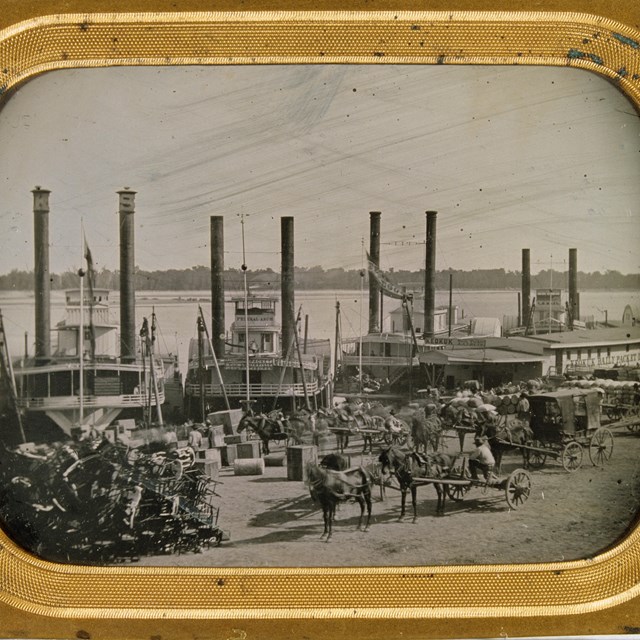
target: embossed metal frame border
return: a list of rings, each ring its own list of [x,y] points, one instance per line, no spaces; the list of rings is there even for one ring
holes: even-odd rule
[[[424,635],[461,636],[460,629],[505,628],[470,626],[484,620],[541,620],[589,614],[636,601],[640,596],[640,527],[635,527],[623,541],[597,557],[573,562],[518,565],[330,568],[205,568],[99,567],[60,565],[36,559],[14,544],[0,530],[0,611],[59,619],[102,620],[101,630],[132,630],[115,621],[189,620],[191,625],[181,628],[190,636],[197,620],[360,620],[360,630],[373,637],[376,631],[361,622],[374,619],[459,621],[449,631],[435,624]],[[613,80],[638,109],[640,102],[640,31],[608,18],[576,13],[515,12],[339,11],[315,12],[271,11],[266,12],[62,14],[37,17],[0,29],[0,93],[6,99],[19,84],[43,72],[63,68],[133,65],[342,63],[397,64],[489,64],[571,66],[594,71]]]

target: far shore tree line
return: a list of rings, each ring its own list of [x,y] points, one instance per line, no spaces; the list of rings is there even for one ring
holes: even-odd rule
[[[448,290],[451,277],[454,289],[497,290],[522,289],[522,277],[520,272],[498,269],[444,270],[436,272],[436,289]],[[211,281],[210,268],[203,266],[197,266],[187,269],[174,269],[150,271],[136,269],[134,286],[139,290],[209,290]],[[302,290],[326,289],[331,290],[356,290],[360,288],[364,276],[364,283],[368,283],[368,274],[357,269],[327,268],[316,266],[308,268],[295,267],[295,288]],[[623,274],[617,271],[609,270],[604,272],[578,273],[578,289],[583,290],[640,290],[640,274]],[[13,270],[7,274],[0,275],[0,290],[31,290],[34,285],[34,271]],[[554,287],[568,289],[568,271],[545,270],[531,276],[531,289],[549,288],[552,282]],[[408,291],[421,291],[424,286],[424,271],[394,270],[385,274],[394,285],[406,286]],[[248,284],[255,289],[278,289],[280,285],[280,274],[272,269],[260,269],[247,271]],[[60,274],[51,274],[52,289],[59,290],[79,288],[78,272],[68,271]],[[119,271],[104,269],[96,273],[94,286],[111,290],[119,290]],[[229,269],[225,271],[225,288],[232,290],[243,289],[243,275],[239,269]]]

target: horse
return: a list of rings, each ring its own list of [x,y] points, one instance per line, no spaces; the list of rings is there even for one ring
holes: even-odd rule
[[[289,436],[282,428],[278,421],[269,419],[265,414],[259,414],[254,416],[248,415],[243,416],[237,428],[237,432],[240,433],[248,428],[258,435],[262,443],[263,454],[269,454],[269,441],[284,441],[288,440]]]
[[[417,523],[417,486],[413,479],[422,478],[431,478],[438,479],[446,477],[454,462],[453,457],[446,454],[436,452],[422,455],[410,450],[404,450],[394,445],[382,451],[378,459],[381,464],[381,476],[392,472],[399,482],[401,494],[401,512],[398,520],[402,521],[405,515],[407,490],[411,491],[413,514],[413,523]],[[434,481],[438,499],[436,512],[437,516],[444,516],[446,496],[445,485]]]
[[[371,479],[369,474],[361,467],[349,470],[339,471],[328,469],[314,463],[309,463],[306,467],[306,480],[313,499],[320,503],[323,512],[324,530],[321,538],[326,537],[327,543],[332,536],[332,528],[337,504],[352,500],[358,502],[360,506],[360,516],[357,529],[361,531],[365,508],[367,509],[367,518],[364,531],[368,531],[371,515]]]
[[[436,414],[426,415],[423,409],[419,409],[413,415],[411,421],[411,435],[414,447],[417,453],[421,446],[426,454],[430,445],[434,452],[439,449],[442,433],[442,421]]]
[[[499,475],[501,471],[501,464],[504,453],[514,448],[520,448],[523,460],[523,468],[529,469],[529,450],[521,445],[527,445],[532,442],[534,435],[530,427],[523,421],[515,419],[509,423],[499,423],[495,421],[486,423],[476,430],[476,435],[488,437],[490,447],[494,455],[496,473]]]
[[[331,453],[324,456],[319,462],[319,466],[336,471],[344,471],[348,469],[350,465],[350,459],[340,453]]]
[[[350,418],[335,411],[323,410],[319,410],[316,416],[316,422],[317,440],[321,434],[333,430],[336,437],[336,448],[339,453],[343,453],[349,442]]]

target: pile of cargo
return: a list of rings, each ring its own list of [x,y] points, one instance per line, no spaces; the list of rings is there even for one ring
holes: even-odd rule
[[[48,560],[101,564],[136,560],[143,555],[196,551],[223,540],[223,533],[217,525],[218,510],[213,504],[217,483],[205,474],[200,465],[195,464],[195,455],[192,449],[178,449],[173,451],[133,449],[103,439],[94,441],[39,444],[28,443],[11,449],[5,447],[0,452],[0,518],[6,532],[23,548]]]
[[[633,380],[616,380],[596,378],[594,379],[573,380],[563,383],[562,387],[574,387],[586,389],[593,388],[599,390],[603,398],[603,402],[608,404],[631,405],[634,400],[634,385],[639,383]]]

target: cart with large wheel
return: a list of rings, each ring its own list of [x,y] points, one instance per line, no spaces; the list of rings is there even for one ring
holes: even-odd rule
[[[611,430],[621,428],[625,429],[633,433],[640,433],[640,405],[617,402],[618,403],[611,403],[603,404],[603,411],[610,421],[605,426]]]
[[[531,412],[530,426],[533,433],[533,442],[520,447],[528,452],[529,466],[534,469],[542,468],[548,459],[560,460],[563,468],[572,473],[581,467],[584,457],[584,450],[587,449],[589,458],[594,466],[603,466],[611,459],[614,446],[613,434],[609,428],[601,426],[600,417],[601,411],[599,393],[594,389],[563,388],[556,391],[537,394],[529,396]]]
[[[488,478],[472,477],[468,467],[468,455],[461,454],[456,457],[454,465],[448,475],[440,481],[443,485],[448,497],[457,502],[461,501],[472,488],[477,488],[486,493],[490,490],[503,491],[508,506],[514,510],[523,506],[530,497],[532,486],[531,474],[527,470],[520,468],[514,470],[505,477],[499,477],[490,472]]]

